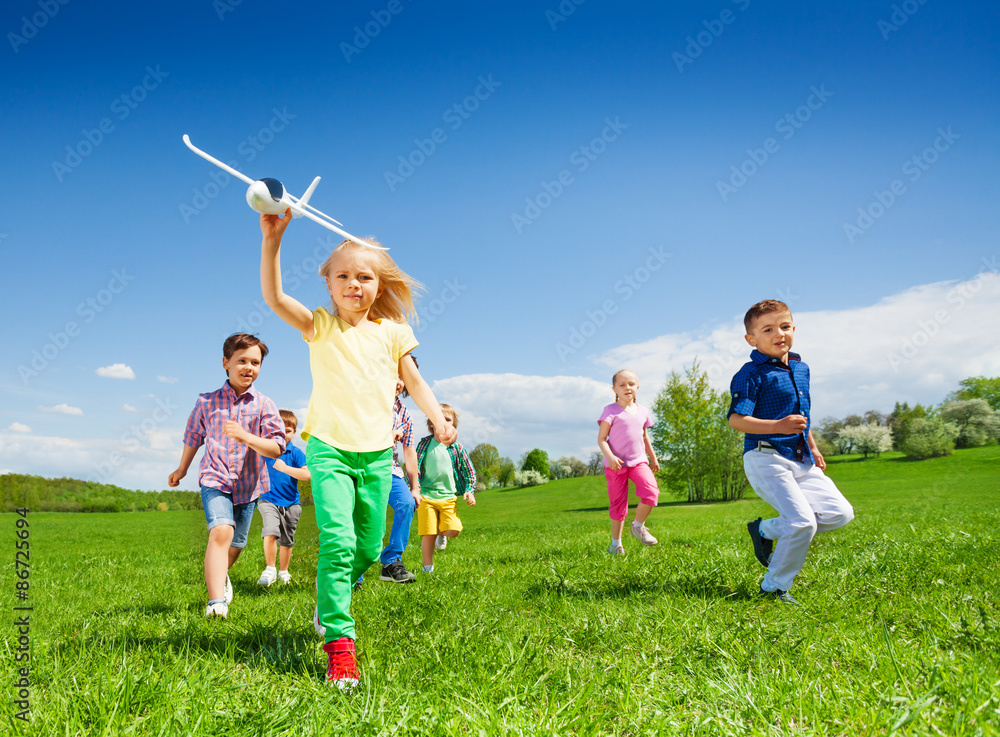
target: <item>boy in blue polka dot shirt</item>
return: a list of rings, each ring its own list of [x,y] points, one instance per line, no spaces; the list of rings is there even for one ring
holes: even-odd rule
[[[826,465],[811,433],[810,416],[809,367],[791,350],[795,328],[790,310],[785,303],[775,300],[765,300],[752,306],[745,315],[746,340],[753,348],[750,361],[739,370],[731,382],[730,426],[745,434],[744,469],[755,492],[778,512],[777,517],[747,523],[757,560],[768,569],[760,587],[761,593],[786,603],[797,603],[789,592],[792,582],[803,566],[814,534],[843,527],[853,519],[853,509],[835,485],[823,472]]]

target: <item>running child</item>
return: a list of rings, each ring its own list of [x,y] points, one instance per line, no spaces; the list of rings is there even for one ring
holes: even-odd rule
[[[457,441],[446,447],[429,435],[419,441],[416,452],[422,502],[418,509],[418,533],[422,538],[423,571],[428,574],[434,570],[433,559],[435,549],[442,550],[446,548],[448,538],[457,537],[464,527],[457,513],[457,496],[462,495],[469,506],[474,506],[476,480],[475,469],[464,447]],[[458,414],[449,404],[441,404],[443,420],[452,431],[458,426]],[[441,427],[428,418],[428,430],[436,435],[435,427]]]
[[[617,401],[606,406],[599,419],[598,444],[603,456],[610,503],[609,510],[611,521],[611,543],[607,552],[613,555],[625,555],[621,538],[625,520],[628,514],[628,481],[633,481],[639,501],[630,531],[633,536],[645,545],[655,545],[657,541],[644,525],[653,508],[657,506],[659,491],[654,474],[659,470],[659,464],[647,433],[653,422],[647,409],[635,402],[639,386],[636,372],[623,368],[612,376],[612,385]]]
[[[814,534],[844,527],[854,518],[853,508],[831,480],[823,473],[826,463],[815,442],[810,427],[810,370],[797,353],[791,353],[795,328],[791,312],[785,303],[775,300],[764,300],[752,306],[745,315],[746,340],[753,349],[751,359],[732,378],[729,423],[735,430],[745,433],[743,463],[747,477],[756,494],[777,511],[779,516],[765,520],[758,518],[747,525],[756,558],[768,570],[760,586],[761,594],[792,605],[798,603],[788,590],[803,566]]]
[[[266,460],[272,490],[258,498],[257,508],[262,518],[262,539],[265,568],[256,584],[267,587],[279,580],[286,585],[292,582],[289,568],[297,525],[301,515],[301,508],[298,481],[309,481],[310,475],[303,451],[291,443],[299,423],[296,416],[291,410],[280,409],[279,413],[284,423],[286,448],[279,458]],[[276,561],[281,568],[275,567]]]
[[[455,431],[447,427],[436,399],[409,356],[418,343],[405,319],[414,314],[412,291],[421,285],[399,269],[386,252],[367,248],[347,239],[336,248],[320,268],[333,304],[331,312],[322,306],[312,311],[282,291],[280,259],[281,239],[292,217],[289,210],[283,216],[262,215],[261,287],[264,300],[278,316],[302,334],[309,345],[313,389],[302,437],[307,440],[306,456],[311,475],[319,542],[317,581],[317,624],[326,630],[324,650],[328,655],[327,682],[346,689],[356,685],[360,680],[355,651],[356,630],[350,614],[352,584],[378,558],[384,533],[387,501],[391,485],[393,405],[396,379],[399,375],[419,408],[438,424],[437,440],[448,444],[455,439]]]
[[[271,489],[263,457],[277,458],[285,448],[285,432],[275,403],[252,387],[268,350],[265,344],[253,335],[238,333],[228,337],[223,345],[223,367],[228,377],[227,382],[216,391],[200,395],[186,425],[180,466],[169,475],[168,486],[177,487],[202,444],[206,447],[199,469],[202,505],[206,518],[209,535],[204,564],[204,572],[208,596],[207,617],[228,618],[228,604],[233,596],[228,570],[237,560],[245,546],[257,498]]]

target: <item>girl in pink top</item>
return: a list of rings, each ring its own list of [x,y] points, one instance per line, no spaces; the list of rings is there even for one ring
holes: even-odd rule
[[[653,423],[647,409],[637,404],[635,398],[639,386],[637,376],[632,370],[617,371],[612,378],[612,385],[617,401],[605,407],[598,421],[599,427],[598,444],[604,456],[605,471],[609,494],[612,542],[607,552],[613,555],[625,555],[621,539],[624,523],[628,513],[628,481],[633,480],[639,501],[630,534],[645,545],[653,545],[657,543],[644,524],[653,507],[657,506],[659,492],[654,473],[659,470],[659,464],[646,431]]]

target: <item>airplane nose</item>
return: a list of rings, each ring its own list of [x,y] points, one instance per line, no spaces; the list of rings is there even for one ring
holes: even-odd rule
[[[274,179],[264,179],[256,181],[249,186],[246,195],[247,202],[252,209],[263,214],[282,214],[289,205],[283,201],[284,189],[282,184]]]

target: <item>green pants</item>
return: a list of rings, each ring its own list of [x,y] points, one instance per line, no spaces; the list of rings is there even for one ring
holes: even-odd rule
[[[378,558],[382,548],[388,497],[391,486],[392,449],[363,453],[342,451],[313,437],[308,440],[306,452],[319,534],[319,545],[317,579],[317,605],[319,620],[326,629],[326,642],[344,637],[355,639],[355,624],[350,614],[352,585]]]

